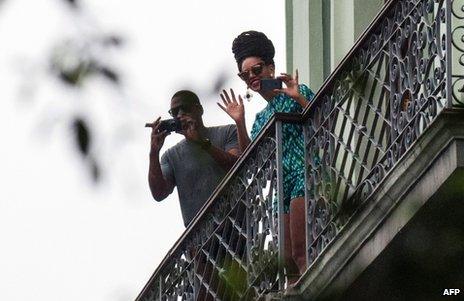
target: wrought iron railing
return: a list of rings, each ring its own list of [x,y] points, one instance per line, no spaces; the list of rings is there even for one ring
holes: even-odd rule
[[[311,265],[346,224],[353,212],[369,197],[404,154],[445,107],[462,104],[463,74],[463,31],[464,1],[454,0],[402,0],[389,1],[355,46],[317,94],[314,101],[304,114],[306,151],[307,259]]]
[[[247,149],[213,194],[197,216],[161,263],[137,299],[141,301],[158,300],[255,300],[267,293],[285,289],[283,236],[282,213],[282,138],[281,131],[283,123],[303,123],[305,136],[307,238],[308,264],[312,264],[347,223],[354,212],[376,189],[385,177],[445,107],[464,105],[464,24],[464,0],[390,0],[337,68],[326,81],[302,116],[277,115],[268,123],[259,136]],[[277,211],[272,202],[279,203]]]
[[[454,0],[447,4],[450,8],[446,10],[447,17],[447,39],[448,55],[451,59],[448,60],[448,66],[450,77],[448,80],[448,86],[451,94],[446,97],[452,100],[452,105],[462,107],[464,106],[464,0]]]

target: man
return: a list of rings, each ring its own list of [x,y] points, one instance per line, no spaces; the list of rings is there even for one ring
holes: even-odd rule
[[[236,127],[232,125],[209,127],[205,127],[202,120],[203,108],[196,94],[187,90],[182,90],[175,93],[172,98],[169,112],[171,116],[180,120],[183,129],[179,132],[186,138],[167,150],[159,161],[159,155],[165,139],[169,133],[165,131],[159,131],[160,117],[152,125],[150,160],[148,179],[151,192],[156,201],[161,201],[171,194],[175,186],[177,186],[180,205],[185,227],[189,224],[208,198],[217,185],[239,156]]]

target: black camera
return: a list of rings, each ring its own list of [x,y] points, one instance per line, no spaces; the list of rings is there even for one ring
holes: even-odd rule
[[[282,80],[280,79],[261,79],[260,84],[261,82],[260,87],[261,91],[265,92],[274,90],[275,89],[282,89]]]
[[[182,125],[180,120],[176,118],[171,119],[163,120],[162,120],[159,125],[158,131],[161,132],[165,131],[170,132],[180,132],[182,129]],[[144,126],[147,127],[153,127],[153,124],[148,123]]]
[[[164,131],[171,132],[180,132],[182,129],[182,125],[180,120],[176,118],[172,118],[174,119],[169,119],[161,121],[160,123],[159,130],[160,132]]]

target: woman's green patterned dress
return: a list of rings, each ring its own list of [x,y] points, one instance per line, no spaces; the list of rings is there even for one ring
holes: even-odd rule
[[[282,128],[283,140],[283,175],[284,181],[283,185],[284,193],[284,212],[289,213],[290,201],[298,197],[304,196],[304,147],[303,129],[301,125],[293,124],[284,124]],[[267,106],[263,110],[256,114],[255,120],[252,129],[251,136],[254,141],[262,128],[276,112],[289,113],[301,113],[303,109],[300,104],[285,94],[281,93],[268,102]],[[308,102],[313,98],[314,94],[306,85],[299,85],[299,92],[306,98]]]

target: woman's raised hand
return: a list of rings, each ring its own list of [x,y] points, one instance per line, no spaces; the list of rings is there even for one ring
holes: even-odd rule
[[[230,88],[230,97],[226,90],[223,90],[220,96],[222,100],[223,104],[217,103],[219,107],[223,110],[237,123],[244,122],[245,120],[245,112],[242,98],[239,94],[238,98],[238,102],[233,90]]]

